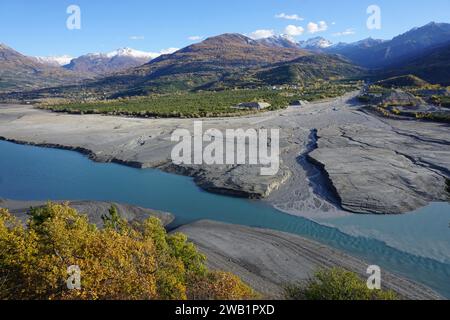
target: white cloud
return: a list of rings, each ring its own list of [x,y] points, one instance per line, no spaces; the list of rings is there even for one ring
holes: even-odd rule
[[[160,51],[161,56],[162,55],[167,54],[171,54],[181,49],[172,47],[170,48],[164,49]]]
[[[303,27],[299,26],[292,25],[288,25],[285,29],[285,34],[290,37],[293,37],[302,35],[304,32],[305,31]]]
[[[203,37],[201,36],[191,36],[187,38],[192,41],[197,41],[203,39]]]
[[[134,35],[136,36],[131,36],[130,39],[133,40],[143,40],[146,38],[143,36],[138,36]]]
[[[264,30],[257,30],[251,33],[250,33],[249,37],[256,40],[260,39],[267,38],[274,36],[275,34],[274,30],[266,30],[262,29]]]
[[[327,30],[328,28],[328,26],[326,22],[325,21],[321,21],[317,23],[312,22],[308,23],[307,28],[308,32],[314,34],[314,33],[323,32]]]
[[[290,15],[288,14],[283,13],[275,15],[275,18],[282,19],[291,20],[302,21],[305,19],[295,14]]]
[[[356,33],[354,30],[349,28],[342,32],[334,33],[333,36],[340,37],[338,36],[343,36],[352,35]]]

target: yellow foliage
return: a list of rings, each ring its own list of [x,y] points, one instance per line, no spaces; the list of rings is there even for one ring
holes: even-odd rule
[[[249,300],[256,299],[260,296],[250,288],[244,284],[242,282],[238,277],[230,273],[224,272],[211,272],[206,277],[194,278],[194,282],[190,283],[188,291],[190,296],[197,300]]]
[[[236,277],[231,275],[223,275],[209,272],[205,266],[205,257],[198,252],[194,245],[187,242],[186,236],[180,234],[168,235],[158,219],[151,218],[141,223],[129,224],[114,214],[115,210],[110,211],[113,216],[104,220],[108,222],[103,230],[89,223],[88,218],[68,206],[49,203],[46,207],[30,210],[30,218],[25,225],[5,210],[0,209],[0,299],[37,299],[142,300],[159,299],[163,300],[196,298],[190,292],[188,286],[194,283],[204,283],[201,294],[201,298],[216,299],[228,297],[232,299],[247,299],[251,290]],[[69,266],[77,266],[80,270],[81,288],[69,290],[67,284],[69,277],[68,270]]]

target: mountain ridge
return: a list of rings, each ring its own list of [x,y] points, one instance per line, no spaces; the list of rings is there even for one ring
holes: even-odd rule
[[[174,91],[220,89],[238,87],[251,87],[278,84],[306,83],[317,80],[364,77],[398,76],[412,74],[422,78],[431,83],[442,83],[447,75],[449,55],[443,46],[450,40],[450,24],[442,23],[432,23],[413,29],[390,40],[381,40],[368,38],[349,44],[340,43],[333,45],[322,37],[313,38],[305,42],[295,42],[287,36],[278,36],[256,40],[241,34],[231,33],[210,37],[198,43],[193,44],[169,54],[163,54],[149,61],[143,60],[137,61],[130,68],[128,58],[136,56],[147,59],[146,53],[128,48],[119,49],[111,53],[85,55],[64,68],[54,68],[50,70],[68,76],[58,81],[47,81],[39,79],[38,89],[44,86],[55,86],[59,88],[46,91],[55,93],[69,91],[75,95],[82,90],[95,96],[99,95],[115,97]],[[0,45],[5,56],[16,57],[16,68],[22,66],[35,71],[46,67],[36,61],[7,49],[5,45]],[[80,85],[72,78],[83,74],[87,80]],[[0,83],[5,91],[5,71],[0,69]],[[299,48],[302,43],[307,48],[306,42],[312,44],[316,49]],[[387,47],[391,53],[388,61],[384,61]],[[383,63],[383,67],[370,67],[366,65]],[[358,63],[358,57],[367,63]],[[36,86],[29,85],[25,89],[32,89]],[[92,62],[97,70],[90,69]],[[384,58],[376,60],[379,54]],[[73,73],[64,74],[67,70]],[[364,71],[367,67],[371,72]]]
[[[40,62],[36,59],[24,55],[4,44],[0,44],[0,91],[32,90],[51,86],[69,84],[78,82],[85,78],[80,75],[58,67],[45,64]]]
[[[440,23],[432,22],[421,27],[414,28],[387,41],[376,42],[372,42],[365,46],[351,45],[340,47],[331,47],[326,52],[342,55],[357,64],[366,68],[377,69],[392,67],[402,63],[403,61],[416,58],[420,56],[432,47],[437,47],[450,41],[450,24],[446,23]]]

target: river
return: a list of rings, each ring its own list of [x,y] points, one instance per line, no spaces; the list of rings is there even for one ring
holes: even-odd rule
[[[151,169],[142,170],[111,163],[96,163],[75,152],[21,145],[0,141],[0,197],[17,200],[92,200],[121,202],[171,212],[177,217],[171,228],[202,219],[207,219],[242,225],[272,229],[296,234],[310,238],[364,259],[368,262],[427,285],[450,299],[450,205],[445,203],[435,203],[414,213],[395,216],[383,216],[355,215],[347,217],[314,221],[286,214],[271,207],[263,202],[222,196],[205,192],[196,186],[191,178],[174,175]]]

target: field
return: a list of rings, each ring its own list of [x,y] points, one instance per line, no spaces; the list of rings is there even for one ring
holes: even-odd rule
[[[123,98],[112,100],[88,102],[77,102],[41,105],[41,108],[58,112],[65,112],[75,114],[95,114],[118,115],[142,117],[159,117],[163,118],[172,117],[190,118],[207,117],[217,117],[243,115],[258,112],[254,110],[245,110],[233,108],[236,104],[247,102],[266,102],[271,104],[270,110],[275,110],[286,107],[294,100],[306,100],[310,101],[339,96],[349,91],[357,89],[356,84],[340,84],[317,85],[306,88],[271,88],[248,90],[228,90],[216,92],[210,91],[188,92],[158,95],[151,95],[143,97]]]

